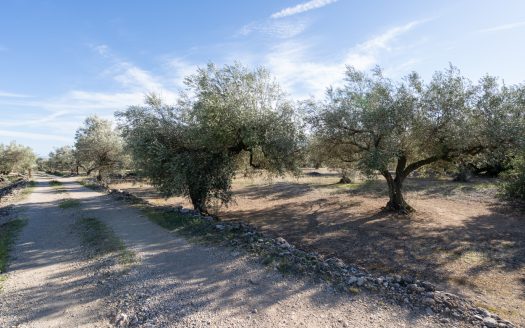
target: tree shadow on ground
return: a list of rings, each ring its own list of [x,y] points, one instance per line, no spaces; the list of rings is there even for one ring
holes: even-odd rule
[[[508,204],[494,198],[496,180],[483,178],[464,183],[437,179],[409,178],[405,185],[407,202],[425,200],[440,200],[445,197],[450,199],[435,206],[432,213],[426,213],[424,207],[410,218],[380,211],[380,207],[387,201],[386,184],[382,179],[344,185],[318,185],[285,182],[268,185],[244,187],[234,192],[241,206],[233,206],[222,212],[221,217],[226,220],[240,220],[251,223],[262,230],[275,236],[281,236],[308,251],[317,251],[328,256],[337,256],[348,262],[357,264],[379,274],[405,274],[436,282],[444,289],[468,296],[480,297],[482,306],[492,306],[508,317],[505,309],[518,304],[516,320],[525,326],[525,318],[521,309],[525,308],[525,278],[519,278],[525,276],[524,251],[525,213],[512,210],[515,204]],[[440,222],[440,206],[449,206],[455,204],[455,200],[464,200],[463,196],[474,202],[461,203],[463,207],[476,206],[476,200],[488,200],[482,207],[490,207],[485,214],[468,217],[455,222]],[[315,195],[310,193],[319,187],[336,190],[325,195]],[[344,203],[338,195],[332,197],[330,193],[344,193]],[[454,215],[454,209],[444,209],[447,215]],[[371,203],[376,210],[369,210]]]
[[[235,193],[238,197],[253,199],[259,198],[282,199],[288,199],[300,196],[306,194],[310,192],[314,189],[311,185],[302,183],[278,182],[273,184],[251,186],[243,188]]]
[[[424,178],[406,178],[403,188],[405,194],[416,193],[421,196],[425,196],[429,198],[436,197],[446,197],[459,195],[472,194],[475,196],[482,196],[487,193],[495,196],[496,190],[497,179],[489,178],[484,178],[474,179],[469,182],[455,182],[451,180]],[[361,182],[357,182],[349,184],[337,184],[327,185],[323,187],[336,189],[336,193],[344,194],[359,195],[375,198],[388,196],[388,191],[386,182],[382,179],[366,180]]]
[[[360,204],[359,197],[354,201],[351,197],[344,203],[348,207],[344,208],[334,206],[342,206],[337,199],[292,202],[255,210],[246,209],[226,212],[226,218],[240,218],[275,236],[281,236],[308,251],[317,251],[328,256],[337,256],[349,263],[354,263],[378,274],[403,274],[416,276],[420,279],[437,282],[443,289],[466,295],[465,291],[480,292],[485,288],[489,289],[494,288],[493,284],[484,286],[474,280],[489,274],[496,274],[501,281],[502,288],[514,293],[514,302],[525,306],[525,278],[517,278],[525,275],[525,214],[512,210],[512,205],[502,203],[491,207],[489,214],[468,218],[460,225],[427,224],[428,218],[418,214],[409,217],[379,210],[375,211],[361,212],[352,210]],[[525,315],[517,313],[521,324],[525,323]],[[508,299],[499,305],[504,308]]]
[[[51,268],[61,263],[71,264],[68,269],[52,273],[44,285],[29,287],[20,286],[16,291],[19,300],[29,300],[17,305],[20,315],[13,324],[22,324],[45,318],[55,318],[66,315],[69,307],[92,304],[104,297],[127,297],[131,286],[138,303],[153,318],[161,313],[168,315],[172,326],[183,324],[185,319],[200,311],[217,313],[225,309],[230,309],[225,318],[244,318],[246,323],[257,318],[257,314],[250,314],[251,309],[257,309],[262,316],[267,311],[275,311],[276,307],[286,308],[286,313],[293,311],[298,295],[307,295],[312,304],[329,314],[333,306],[341,303],[360,307],[364,299],[373,304],[374,296],[364,294],[351,297],[345,294],[335,294],[316,285],[298,282],[285,284],[288,278],[283,278],[279,273],[265,270],[256,264],[250,265],[239,265],[239,261],[251,261],[232,254],[228,249],[191,245],[145,219],[140,212],[99,193],[86,193],[86,188],[80,188],[74,183],[64,182],[64,186],[72,197],[81,199],[82,208],[63,210],[58,208],[59,201],[26,204],[24,208],[30,221],[46,220],[46,224],[41,226],[51,231],[55,229],[69,229],[77,217],[97,217],[110,226],[128,245],[132,251],[141,251],[144,255],[138,265],[116,277],[111,285],[105,284],[111,278],[103,276],[94,280],[92,274],[98,272],[103,264],[96,261],[78,261],[80,249],[77,238],[73,243],[53,243],[25,241],[16,243],[17,251],[25,261],[14,261],[11,271]],[[422,314],[416,311],[401,309],[399,313],[415,326]],[[77,325],[88,324],[94,319],[88,311],[75,318]],[[372,313],[377,312],[380,306],[367,309]],[[46,230],[38,238],[45,238]],[[38,192],[55,192],[50,189]],[[351,312],[344,312],[342,319]]]

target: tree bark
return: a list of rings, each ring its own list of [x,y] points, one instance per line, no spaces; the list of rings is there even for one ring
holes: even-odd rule
[[[393,177],[389,171],[386,170],[381,173],[385,178],[387,182],[389,194],[389,200],[385,208],[386,210],[398,212],[406,214],[415,210],[409,205],[405,202],[402,192],[403,180],[399,176]]]
[[[402,189],[403,185],[403,181],[396,176],[396,178],[392,180],[389,184],[389,192],[390,198],[386,206],[388,210],[399,212],[405,214],[407,214],[416,211],[404,200]]]
[[[404,179],[411,173],[412,166],[406,166],[407,162],[407,158],[403,155],[398,157],[398,160],[396,168],[395,179],[390,172],[386,169],[381,173],[386,179],[389,191],[389,200],[386,206],[387,210],[393,211],[405,214],[415,211],[404,199],[403,194],[403,185]]]
[[[202,193],[197,190],[194,189],[190,187],[189,193],[190,199],[195,210],[199,211],[201,213],[207,213],[206,202],[205,196],[204,198],[202,194]]]
[[[451,160],[447,153],[440,156],[432,156],[425,159],[414,162],[410,164],[407,163],[407,158],[404,154],[398,155],[395,175],[395,179],[387,169],[380,172],[386,179],[389,191],[389,201],[386,206],[386,209],[406,214],[416,211],[404,200],[403,193],[403,183],[405,179],[411,173],[421,167],[435,162],[439,160]]]

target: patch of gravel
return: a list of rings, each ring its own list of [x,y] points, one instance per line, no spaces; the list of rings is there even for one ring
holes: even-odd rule
[[[0,296],[0,327],[106,327],[110,326],[101,301],[105,296],[96,286],[96,274],[104,263],[96,261],[85,261],[78,239],[71,229],[76,213],[72,211],[65,211],[57,207],[59,200],[64,196],[57,193],[40,178],[33,193],[25,200],[15,206],[18,213],[27,219],[27,224],[14,244],[6,280],[3,284],[3,289]]]

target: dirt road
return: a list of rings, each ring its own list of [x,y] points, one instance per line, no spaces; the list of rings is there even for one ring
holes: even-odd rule
[[[193,244],[147,220],[139,211],[115,200],[104,194],[81,187],[71,178],[60,179],[68,193],[59,193],[49,186],[45,177],[39,177],[37,186],[31,196],[18,206],[21,216],[27,217],[28,223],[16,242],[7,280],[0,295],[0,327],[105,327],[117,324],[144,327],[449,327],[453,324],[435,316],[409,310],[389,303],[380,297],[367,294],[346,295],[335,292],[328,286],[294,279],[269,270],[243,255],[229,249],[209,247]],[[74,222],[83,217],[97,218],[112,229],[136,255],[138,261],[124,271],[108,269],[103,261],[86,260],[78,236],[73,229]],[[81,201],[81,207],[64,209],[58,207],[60,199],[73,198]]]

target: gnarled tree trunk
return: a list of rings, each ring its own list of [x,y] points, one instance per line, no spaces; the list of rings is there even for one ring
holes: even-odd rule
[[[389,210],[407,214],[415,210],[404,200],[402,189],[403,185],[404,177],[396,175],[394,179],[389,171],[384,171],[383,174],[387,182],[389,193],[389,200],[386,206],[386,209]]]
[[[395,174],[394,178],[388,169],[384,169],[381,173],[386,179],[388,186],[390,199],[386,206],[386,209],[395,211],[406,214],[407,214],[416,210],[406,203],[403,196],[403,183],[406,177],[411,173],[421,167],[440,160],[451,160],[447,152],[439,156],[432,156],[412,163],[407,166],[407,157],[402,154],[397,157],[397,162]]]

